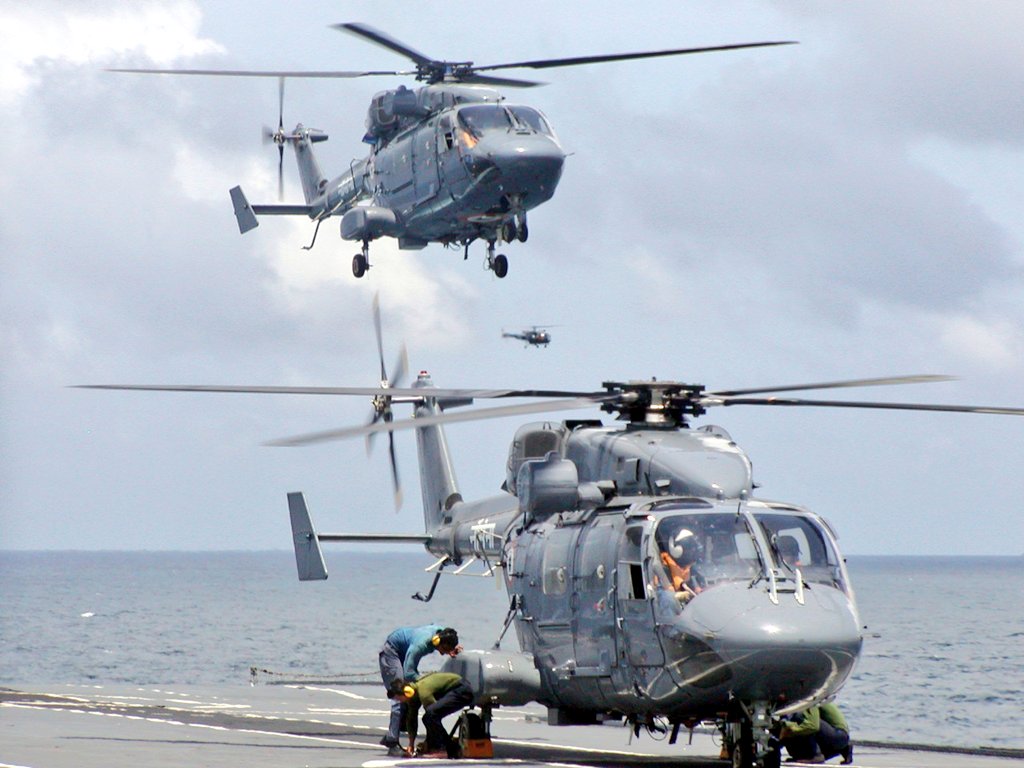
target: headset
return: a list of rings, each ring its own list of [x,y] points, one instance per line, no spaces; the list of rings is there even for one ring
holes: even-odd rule
[[[410,685],[405,685],[402,690],[404,696],[408,698],[412,698],[416,695],[416,690]]]

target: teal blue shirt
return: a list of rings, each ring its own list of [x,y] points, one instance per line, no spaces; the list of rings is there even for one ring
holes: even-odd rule
[[[418,668],[419,663],[423,657],[435,650],[432,639],[439,631],[443,629],[443,625],[430,624],[425,626],[400,628],[393,631],[387,638],[386,642],[394,647],[403,658],[403,678],[408,681],[414,681],[419,677]]]

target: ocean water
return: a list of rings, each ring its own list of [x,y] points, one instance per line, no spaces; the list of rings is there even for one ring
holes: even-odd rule
[[[248,684],[252,667],[259,669],[259,680],[316,678],[377,679],[376,653],[385,635],[396,626],[437,621],[457,626],[466,648],[491,648],[501,630],[508,600],[491,577],[444,577],[430,604],[409,599],[414,592],[428,592],[431,576],[422,570],[429,562],[421,552],[387,553],[333,549],[327,553],[331,576],[326,582],[298,583],[291,552],[164,553],[160,552],[0,552],[0,684],[67,683],[195,684],[216,683]],[[849,565],[868,639],[859,666],[839,698],[855,738],[905,743],[1024,749],[1024,558],[850,557]],[[505,648],[516,649],[514,629],[502,641]]]

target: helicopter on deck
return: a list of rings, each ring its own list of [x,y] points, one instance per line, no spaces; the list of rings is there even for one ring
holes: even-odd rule
[[[296,446],[412,428],[416,431],[425,532],[405,534],[321,533],[314,527],[303,493],[287,494],[299,580],[327,579],[321,543],[362,541],[419,543],[436,557],[434,582],[425,600],[430,600],[446,567],[458,574],[475,563],[501,575],[509,600],[504,629],[491,651],[466,651],[445,664],[470,682],[487,722],[494,707],[538,702],[547,706],[551,725],[581,725],[626,719],[636,732],[670,733],[673,744],[680,729],[708,720],[723,729],[736,768],[775,766],[780,756],[769,735],[775,718],[832,697],[850,676],[862,648],[863,635],[850,581],[834,530],[823,518],[802,506],[755,497],[751,460],[724,429],[713,425],[693,427],[690,422],[718,405],[815,406],[1024,415],[1024,408],[779,398],[785,392],[939,381],[943,376],[908,376],[718,391],[674,381],[606,382],[598,391],[447,389],[435,387],[428,372],[421,372],[411,387],[392,386],[381,358],[381,387],[270,387],[171,385],[93,385],[89,388],[173,391],[352,395],[373,397],[374,416],[368,424],[277,440],[270,445]],[[597,419],[531,422],[518,428],[511,442],[500,493],[470,502],[460,493],[443,426],[447,423],[586,408],[614,414],[625,426],[607,425]],[[453,409],[485,399],[527,398],[541,401],[463,411]],[[499,642],[514,624],[522,652],[501,651]],[[394,419],[394,404],[410,404],[413,418]],[[393,447],[390,454],[397,497],[398,478]]]
[[[277,130],[265,129],[264,138],[279,147],[279,197],[283,196],[283,156],[285,144],[294,149],[305,200],[304,204],[251,205],[239,185],[229,190],[241,234],[258,226],[257,215],[304,215],[317,222],[313,243],[323,220],[339,215],[342,239],[363,245],[352,261],[352,272],[358,279],[370,268],[369,242],[384,236],[397,238],[400,249],[420,249],[433,242],[462,247],[467,259],[469,245],[479,238],[487,242],[486,265],[500,279],[508,273],[508,258],[495,252],[497,243],[527,242],[528,234],[527,213],[552,197],[560,179],[566,155],[546,117],[533,107],[511,103],[492,86],[530,87],[540,82],[481,74],[495,69],[544,68],[789,44],[782,41],[526,61],[489,65],[433,59],[367,24],[347,23],[333,26],[411,59],[416,69],[409,71],[264,71],[173,69],[109,69],[115,72],[264,77],[279,78],[279,117]],[[345,172],[330,180],[323,174],[313,152],[313,144],[329,139],[323,131],[297,124],[293,131],[285,131],[283,117],[284,83],[287,78],[349,78],[386,75],[412,76],[424,86],[413,89],[402,86],[375,94],[369,106],[363,140],[371,147],[368,158],[353,160]]]
[[[542,346],[546,347],[551,341],[551,334],[546,328],[536,325],[517,333],[502,331],[502,338],[511,338],[520,340],[524,342],[525,346]]]

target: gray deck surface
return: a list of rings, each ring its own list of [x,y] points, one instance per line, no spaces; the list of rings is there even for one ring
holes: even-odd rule
[[[631,739],[631,730],[621,725],[555,728],[546,725],[546,710],[538,706],[496,711],[492,727],[495,759],[450,761],[388,758],[379,743],[386,727],[388,704],[379,686],[323,685],[195,686],[95,686],[49,685],[0,688],[0,768],[161,768],[165,766],[224,768],[384,768],[455,762],[460,764],[540,766],[562,764],[591,765],[671,765],[721,767],[729,764],[718,759],[719,746],[709,733],[695,733],[691,744],[684,730],[674,746],[644,735]],[[1003,768],[1024,763],[1021,759],[856,745],[855,763],[866,768],[932,768]]]

